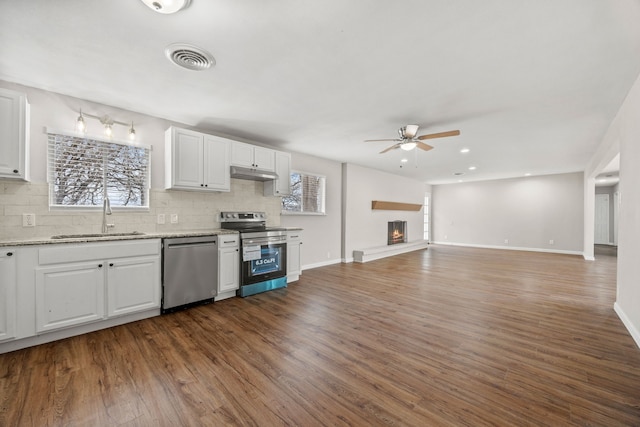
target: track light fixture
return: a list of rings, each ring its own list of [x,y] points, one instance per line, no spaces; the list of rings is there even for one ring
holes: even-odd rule
[[[98,116],[85,113],[80,109],[79,115],[76,121],[76,125],[75,127],[78,132],[86,132],[87,128],[85,118],[92,118],[98,120],[103,125],[104,129],[104,133],[107,137],[111,137],[113,134],[113,125],[116,124],[129,127],[128,135],[130,140],[134,140],[136,137],[136,133],[133,122],[128,123],[114,120],[107,115],[103,116]]]
[[[86,126],[82,112],[81,108],[76,123],[76,127],[77,131],[82,132],[83,132],[86,130]]]
[[[131,122],[131,126],[129,130],[129,139],[134,140],[136,135],[135,130],[133,124],[133,122]]]

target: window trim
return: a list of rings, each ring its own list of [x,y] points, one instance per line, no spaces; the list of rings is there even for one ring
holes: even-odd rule
[[[50,171],[51,164],[49,156],[49,136],[50,134],[76,138],[87,139],[98,142],[108,144],[113,144],[144,149],[148,150],[147,181],[147,206],[112,206],[112,210],[116,212],[149,212],[151,208],[150,204],[152,167],[151,162],[153,147],[147,144],[143,144],[138,141],[134,142],[116,139],[98,135],[92,135],[80,132],[56,129],[57,128],[45,127],[45,133],[47,136],[46,175],[46,179],[48,186],[48,205],[49,211],[86,212],[91,212],[102,211],[102,205],[60,205],[51,203],[53,192]]]
[[[322,178],[324,183],[323,188],[323,198],[322,202],[323,206],[323,212],[295,211],[290,211],[284,210],[281,205],[281,215],[287,215],[318,216],[327,216],[326,209],[327,194],[326,185],[327,177],[323,174],[308,172],[300,170],[296,170],[292,169],[289,175],[289,182],[291,182],[291,175],[298,174],[317,177]],[[282,196],[283,199],[289,196]]]

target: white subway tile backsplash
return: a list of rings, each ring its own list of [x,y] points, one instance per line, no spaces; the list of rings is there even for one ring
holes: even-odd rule
[[[262,182],[231,179],[231,192],[211,193],[154,189],[150,189],[150,208],[148,212],[122,212],[116,211],[108,218],[108,222],[116,224],[115,231],[120,232],[140,231],[145,232],[168,231],[177,231],[197,229],[219,228],[218,216],[220,211],[241,210],[267,211],[269,225],[280,225],[280,197],[264,197]],[[50,211],[48,204],[48,185],[44,183],[29,183],[0,180],[0,240],[43,237],[59,234],[84,233],[97,233],[101,231],[102,217],[101,211],[82,212],[61,210]],[[37,218],[35,227],[22,227],[22,213],[35,213]],[[157,224],[156,218],[159,213],[165,214],[167,220],[165,224]],[[169,220],[171,214],[178,214],[179,220],[178,224],[171,224]]]

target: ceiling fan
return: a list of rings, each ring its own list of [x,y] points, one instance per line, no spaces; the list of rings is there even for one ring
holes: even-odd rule
[[[401,148],[406,151],[409,151],[417,147],[426,151],[431,150],[433,147],[423,142],[423,140],[460,135],[460,131],[456,130],[417,136],[419,125],[408,125],[399,129],[398,132],[401,138],[391,139],[365,140],[366,142],[393,141],[397,143],[380,152],[380,154],[385,153],[393,149]]]

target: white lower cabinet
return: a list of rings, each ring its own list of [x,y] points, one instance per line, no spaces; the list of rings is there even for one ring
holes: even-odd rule
[[[235,291],[239,288],[239,235],[218,235],[218,270],[219,274],[218,281],[218,295],[215,300],[227,298],[235,295]]]
[[[298,280],[301,273],[301,256],[302,234],[302,230],[287,231],[287,282],[289,283]]]
[[[160,307],[161,291],[160,273],[161,269],[160,239],[69,245],[57,245],[39,250],[39,263],[35,270],[35,296],[36,332],[40,333],[102,320],[123,315]]]
[[[104,292],[105,278],[103,262],[97,261],[38,268],[36,270],[36,332],[44,332],[104,319]]]
[[[128,258],[109,261],[107,269],[107,290],[108,298],[107,305],[108,309],[107,316],[112,317],[159,307],[161,298],[160,275],[160,258],[156,256],[146,257]]]
[[[16,306],[17,302],[16,293],[17,286],[16,265],[16,253],[15,248],[0,248],[0,341],[10,340],[16,337]]]

